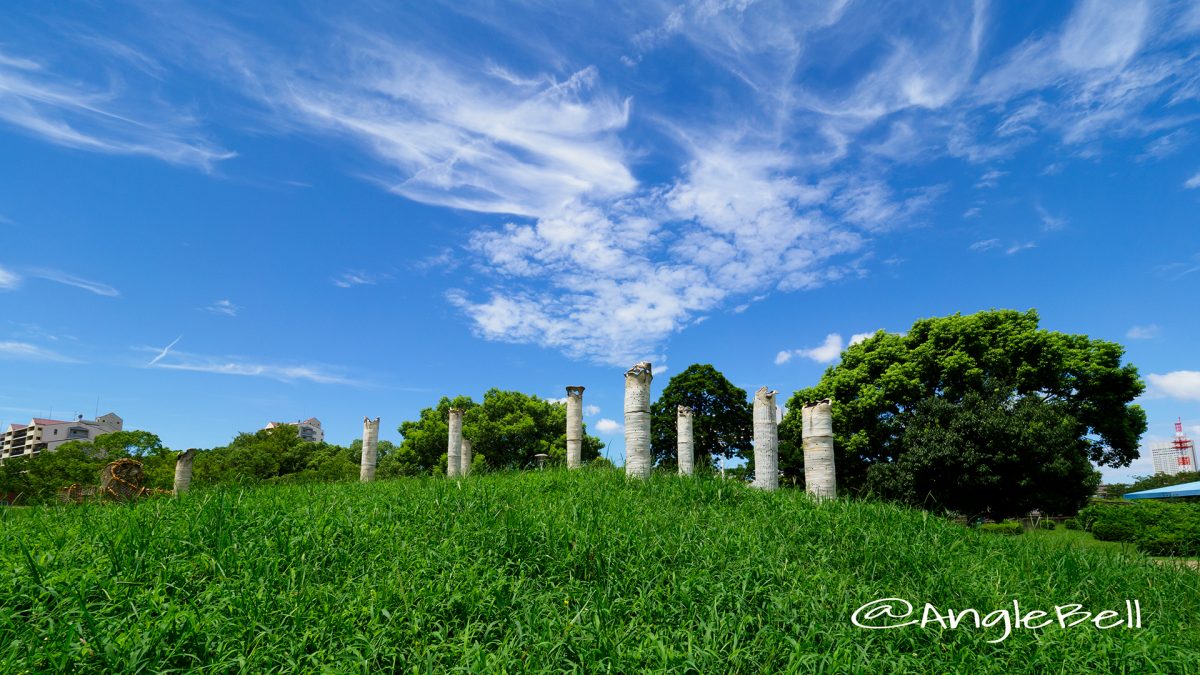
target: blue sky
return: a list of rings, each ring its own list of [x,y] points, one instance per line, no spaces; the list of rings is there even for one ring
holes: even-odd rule
[[[1199,283],[1200,258],[1200,2],[956,3],[784,3],[708,0],[690,3],[463,3],[341,9],[309,3],[232,10],[175,3],[40,3],[6,8],[0,30],[0,421],[117,411],[131,428],[151,429],[173,447],[210,447],[271,421],[319,417],[333,443],[358,437],[363,415],[383,417],[383,439],[442,395],[479,395],[493,386],[560,398],[566,385],[585,385],[586,422],[622,460],[622,372],[640,358],[655,362],[655,390],[692,362],[712,363],[748,392],[765,384],[787,395],[814,382],[856,333],[905,330],[917,318],[998,307],[1039,310],[1045,328],[1119,341],[1148,382],[1149,443],[1169,437],[1177,415],[1200,437]],[[1129,469],[1105,471],[1108,480],[1150,472],[1149,453]]]

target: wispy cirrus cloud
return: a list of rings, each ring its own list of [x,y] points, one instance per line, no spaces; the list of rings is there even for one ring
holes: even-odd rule
[[[89,280],[60,270],[47,268],[33,268],[24,271],[26,275],[33,278],[37,278],[81,289],[97,295],[108,297],[116,297],[121,294],[117,289],[105,283]]]
[[[1159,326],[1155,324],[1149,324],[1147,325],[1134,325],[1127,331],[1126,336],[1129,339],[1143,340],[1157,338],[1161,331]]]
[[[0,53],[0,123],[15,127],[26,134],[54,144],[94,152],[113,154],[150,156],[166,162],[211,170],[217,162],[235,155],[206,140],[193,116],[142,94],[141,86],[126,86],[110,77],[108,85],[98,86],[55,72],[44,62],[11,54]],[[115,43],[107,40],[105,50],[112,55]]]
[[[331,283],[340,288],[350,288],[362,285],[375,285],[381,280],[391,277],[386,274],[356,270],[351,270],[342,273],[333,279]]]
[[[18,274],[7,268],[0,266],[0,290],[13,290],[19,286],[21,278]]]
[[[77,359],[62,354],[58,352],[28,343],[13,341],[0,341],[0,357],[20,360],[57,362],[62,363],[80,363]]]
[[[1200,188],[1200,172],[1197,172],[1196,174],[1184,182],[1184,187],[1187,189],[1193,189]]]
[[[1188,52],[1166,49],[1183,39],[1163,26],[1188,25],[1175,5],[1085,0],[1072,7],[1062,24],[1008,45],[994,31],[993,15],[1004,8],[979,0],[947,7],[902,3],[884,9],[851,3],[815,8],[767,0],[753,3],[638,3],[617,13],[630,24],[580,9],[570,21],[550,21],[543,12],[475,5],[463,14],[500,37],[501,44],[479,49],[420,21],[411,22],[420,39],[372,22],[309,16],[319,30],[296,36],[296,47],[268,43],[235,27],[238,19],[188,10],[164,22],[170,60],[195,66],[260,107],[264,128],[343,141],[367,160],[354,168],[359,175],[413,201],[498,216],[472,233],[461,258],[478,273],[446,295],[484,339],[543,345],[579,358],[613,364],[648,358],[659,361],[668,338],[717,310],[739,311],[767,294],[808,289],[869,274],[871,247],[880,234],[918,223],[947,187],[914,183],[905,167],[947,157],[991,167],[1037,142],[1067,149],[1055,172],[1075,157],[1100,152],[1108,138],[1174,138],[1153,148],[1158,154],[1187,139],[1172,135],[1187,115],[1162,115],[1151,121],[1145,113],[1200,96],[1200,80],[1188,76]],[[703,80],[680,82],[697,98],[682,112],[672,86],[638,80],[660,51],[681,49],[704,64]],[[577,49],[577,42],[599,30],[626,52],[617,68]],[[970,248],[1017,254],[1035,242],[984,240]],[[352,270],[332,282],[347,287],[372,283],[373,278]],[[980,187],[1000,187],[1001,170],[990,168],[980,176]],[[520,29],[546,23],[561,24],[554,32]],[[656,154],[642,144],[648,133],[661,148]],[[457,255],[434,260],[458,265]]]
[[[267,363],[242,357],[205,355],[171,350],[170,346],[161,352],[146,366],[160,369],[248,377],[260,377],[286,382],[306,381],[321,384],[361,386],[364,382],[341,373],[338,369],[323,365],[305,364],[292,365]],[[160,351],[148,347],[142,351]]]
[[[221,299],[204,308],[208,312],[215,314],[232,317],[236,316],[241,308],[228,299]]]

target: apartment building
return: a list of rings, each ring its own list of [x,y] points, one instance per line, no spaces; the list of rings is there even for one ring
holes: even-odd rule
[[[269,422],[263,429],[272,429],[284,426],[294,426],[298,428],[300,438],[306,441],[318,442],[323,442],[324,438],[324,433],[320,422],[314,417],[306,420],[291,422]]]
[[[12,457],[32,456],[42,452],[49,452],[66,442],[74,440],[90,441],[101,435],[123,430],[123,420],[114,413],[109,413],[94,420],[84,420],[82,414],[72,421],[41,418],[34,418],[27,424],[11,423],[0,438],[0,461]]]

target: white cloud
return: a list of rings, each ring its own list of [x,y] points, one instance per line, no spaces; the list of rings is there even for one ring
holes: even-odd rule
[[[979,216],[982,212],[982,208],[977,206],[973,206],[964,211],[962,215],[963,218],[971,218]]]
[[[599,414],[601,411],[600,407],[593,405],[585,405],[583,411],[586,416],[593,416]]]
[[[208,312],[232,317],[237,315],[240,307],[233,303],[227,299],[223,299],[215,302],[211,305],[205,308]]]
[[[1126,336],[1129,339],[1152,339],[1158,337],[1161,328],[1155,324],[1147,325],[1134,325],[1127,331]]]
[[[874,331],[870,332],[858,333],[852,335],[848,343],[848,346],[857,344],[873,337],[879,331]]]
[[[830,363],[837,360],[844,348],[845,344],[840,334],[836,333],[827,334],[825,341],[819,346],[806,349],[798,349],[790,351],[780,351],[775,358],[776,366],[785,363],[794,356],[807,358],[820,363]]]
[[[596,422],[595,427],[596,431],[606,434],[613,434],[619,432],[623,427],[621,424],[614,420],[607,418],[602,418]]]
[[[251,377],[262,377],[286,382],[307,381],[322,384],[358,385],[363,383],[338,373],[325,366],[311,365],[287,365],[263,363],[238,357],[211,356],[172,351],[168,347],[147,366],[162,369]]]
[[[234,153],[223,150],[205,139],[191,116],[169,108],[137,87],[121,88],[106,76],[110,83],[106,89],[78,82],[52,72],[41,63],[0,53],[0,121],[31,135],[54,144],[100,153],[150,156],[173,164],[188,165],[209,170],[219,161],[233,157]]]
[[[1179,370],[1163,374],[1148,374],[1147,379],[1151,385],[1153,393],[1184,400],[1200,400],[1200,371]]]
[[[382,279],[388,278],[388,275],[363,271],[351,271],[344,272],[333,280],[333,284],[341,288],[349,288],[360,285],[373,285]]]
[[[971,244],[968,248],[973,251],[986,251],[998,247],[1000,244],[1000,239],[990,239],[977,241]]]
[[[16,288],[20,283],[21,277],[14,272],[3,267],[0,267],[0,290],[11,290]]]
[[[1059,56],[1065,64],[1074,68],[1086,70],[1124,65],[1140,48],[1144,39],[1149,15],[1148,3],[1135,0],[1084,0],[1077,5],[1068,20],[1059,45]]]
[[[1025,250],[1036,248],[1036,242],[1025,242],[1023,243],[1015,243],[1007,248],[1004,252],[1008,255],[1012,255]]]
[[[11,341],[0,342],[0,357],[22,360],[39,361],[48,361],[66,363],[78,363],[77,360],[54,351],[50,350],[27,343]]]
[[[889,12],[845,2],[813,10],[772,2],[701,2],[672,8],[646,3],[621,14],[645,30],[630,37],[601,15],[580,22],[625,40],[627,69],[603,70],[580,50],[571,28],[530,36],[522,9],[476,9],[472,15],[514,41],[488,54],[425,25],[419,40],[387,28],[319,22],[319,40],[294,49],[257,41],[213,16],[184,12],[175,23],[163,18],[195,55],[261,107],[273,130],[341,138],[373,160],[355,172],[400,195],[427,204],[512,216],[498,226],[473,232],[462,259],[476,270],[446,295],[484,339],[536,344],[592,361],[625,365],[646,357],[659,362],[668,337],[724,307],[737,314],[765,294],[809,289],[866,273],[863,253],[877,232],[914,222],[945,187],[912,187],[896,164],[947,154],[992,163],[1052,132],[1073,146],[1116,136],[1158,136],[1185,122],[1140,123],[1147,107],[1191,86],[1170,74],[1186,70],[1188,56],[1163,53],[1151,37],[1146,3],[1081,1],[1059,29],[1039,33],[1002,54],[996,66],[980,63],[993,8],[980,0],[937,9],[902,2]],[[712,86],[739,104],[707,106],[703,117],[681,115],[646,88],[625,87],[654,51],[676,42],[692,48],[729,80]],[[675,144],[657,155],[629,126],[635,109],[644,125]],[[1034,245],[985,240],[970,249],[1017,252]],[[351,270],[332,281],[343,288],[376,281]],[[638,183],[633,166],[656,166],[654,185]],[[423,269],[458,262],[450,252],[431,258]],[[981,186],[993,185],[1004,173],[992,168],[980,176]],[[427,53],[420,44],[437,44],[445,55]],[[888,162],[861,163],[863,153]]]
[[[993,188],[997,186],[1000,178],[1008,174],[1008,172],[994,169],[983,174],[975,184],[975,188]]]
[[[55,269],[37,268],[26,271],[29,276],[42,279],[82,289],[101,296],[110,297],[116,297],[120,295],[119,291],[110,285],[81,278]]]
[[[1036,210],[1043,224],[1043,228],[1048,231],[1053,231],[1063,228],[1068,222],[1065,218],[1053,216],[1041,205],[1037,205]]]
[[[1184,187],[1187,189],[1191,189],[1200,188],[1200,171],[1184,183]]]

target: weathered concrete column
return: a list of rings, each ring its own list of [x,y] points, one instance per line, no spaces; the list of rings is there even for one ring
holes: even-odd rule
[[[461,462],[460,467],[462,476],[468,476],[470,472],[472,460],[472,445],[470,440],[463,438],[461,444]]]
[[[377,463],[377,449],[380,418],[372,420],[368,417],[364,417],[363,424],[362,452],[360,463],[360,482],[369,482],[374,481]]]
[[[582,421],[582,396],[585,388],[581,386],[569,386],[565,388],[567,392],[566,411],[566,456],[568,469],[576,469],[582,465],[582,442],[583,438]]]
[[[806,491],[820,499],[836,497],[836,478],[831,409],[831,401],[827,399],[805,405],[802,409],[802,425],[803,455]]]
[[[178,457],[175,465],[174,488],[174,495],[178,496],[188,491],[192,476],[194,459],[198,451],[195,448],[187,450]]]
[[[648,362],[639,362],[625,374],[625,386],[624,409],[626,457],[625,466],[627,476],[646,478],[650,475],[653,463],[650,447],[650,426],[651,422],[650,401],[650,386],[652,379],[652,365]]]
[[[776,391],[769,390],[764,386],[755,393],[753,405],[753,438],[755,479],[752,486],[767,490],[774,490],[778,488],[778,430],[776,400]]]
[[[693,474],[694,468],[694,446],[693,423],[693,412],[691,408],[684,406],[677,406],[677,450],[678,470],[680,475],[689,476]]]
[[[453,408],[449,410],[448,427],[449,427],[447,477],[455,477],[459,476],[461,468],[462,426],[463,410]]]

